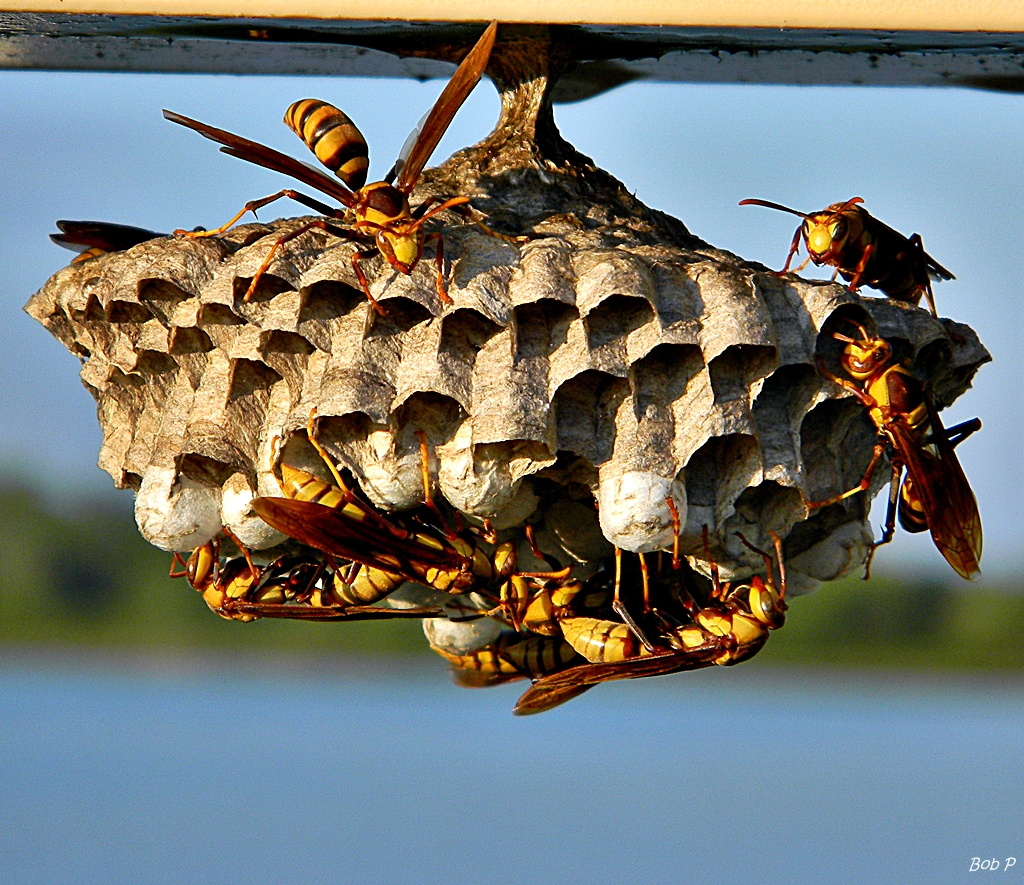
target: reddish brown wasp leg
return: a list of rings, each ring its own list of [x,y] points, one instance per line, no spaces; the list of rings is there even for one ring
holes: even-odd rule
[[[379,253],[375,250],[356,251],[351,258],[351,263],[361,288],[376,312],[381,316],[386,316],[386,311],[370,293],[369,285],[367,279],[358,264],[362,261],[374,257]]]
[[[710,551],[708,526],[706,524],[702,526],[702,542],[704,555],[710,569],[712,585],[711,598],[716,600],[723,598],[724,592],[720,579],[718,564],[712,557]]]
[[[251,211],[255,216],[257,210],[281,198],[290,198],[321,214],[331,217],[337,215],[337,210],[305,195],[290,189],[285,189],[267,197],[248,202],[230,221],[218,228],[207,230],[188,231],[180,229],[174,231],[174,235],[195,238],[213,236],[223,234],[235,224],[247,213]]]
[[[179,578],[187,575],[187,563],[181,556],[179,552],[175,551],[172,556],[172,561],[169,573],[169,578]],[[176,566],[180,566],[181,570],[177,571],[175,570]]]
[[[850,381],[832,374],[825,366],[823,362],[819,359],[818,364],[819,373],[824,377],[842,387],[849,392],[864,406],[869,409],[873,408],[878,405],[874,398],[869,395]]]
[[[255,585],[263,571],[257,567],[253,562],[249,551],[246,546],[242,543],[232,531],[226,527],[222,527],[222,534],[234,543],[244,557],[249,568],[250,574]]]
[[[843,493],[819,502],[810,502],[806,505],[809,511],[834,504],[861,492],[867,491],[873,474],[885,452],[886,444],[881,441],[875,444],[872,457],[862,479],[857,485]]]
[[[796,268],[791,271],[794,274],[798,274],[804,270],[811,261],[811,257],[808,257]],[[780,276],[782,275],[780,271]]]
[[[441,233],[435,232],[426,237],[424,244],[435,243],[436,290],[439,298],[443,304],[448,305],[453,303],[444,286],[443,271],[444,260],[443,245],[443,238]]]
[[[784,275],[789,271],[790,265],[799,248],[800,240],[803,228],[802,223],[797,229],[794,235],[784,267],[776,274],[780,276]],[[806,261],[800,269],[806,266]]]
[[[447,520],[435,503],[432,496],[430,487],[429,452],[425,431],[420,430],[415,433],[419,437],[420,443],[421,475],[423,487],[424,503],[435,515],[444,534],[450,540],[456,539],[457,535],[452,529]]]
[[[856,292],[859,288],[861,284],[861,278],[868,263],[875,250],[874,244],[870,244],[865,248],[862,256],[856,267],[854,274],[847,287],[849,291]]]
[[[644,553],[638,553],[641,569],[643,595],[644,613],[649,614],[651,610],[650,601],[650,580],[648,567]]]
[[[345,492],[351,500],[352,494],[343,480],[333,461],[320,444],[316,437],[315,426],[315,422],[317,414],[317,410],[315,405],[310,411],[307,423],[307,439],[327,466],[338,488]]]
[[[358,235],[353,231],[336,226],[338,225],[322,220],[316,220],[306,223],[293,231],[277,238],[253,278],[243,298],[243,302],[248,303],[253,295],[260,280],[269,267],[276,253],[281,246],[312,229],[321,229],[343,238],[352,238]]]
[[[467,220],[476,225],[488,235],[511,243],[522,243],[529,242],[530,236],[515,236],[503,234],[493,229],[483,221],[484,216],[471,206],[467,198],[466,203],[460,206],[452,207]]]
[[[946,429],[946,434],[951,446],[955,448],[961,442],[981,428],[981,419],[975,418]]]
[[[930,278],[927,273],[927,258],[923,246],[923,241],[919,234],[915,233],[910,236],[908,241],[911,245],[918,253],[921,266],[925,268],[925,274],[926,280],[924,290],[925,297],[931,312],[934,317],[938,319],[938,315],[934,300]]]
[[[878,547],[889,543],[894,539],[896,518],[900,487],[900,482],[903,471],[903,465],[896,461],[893,466],[888,497],[886,519],[881,539],[873,543],[866,559],[863,580],[868,580],[870,576],[870,570],[874,555]]]
[[[613,609],[649,652],[654,654],[655,648],[621,601],[620,597],[622,550],[616,546],[615,551],[616,562]],[[645,572],[645,566],[641,553],[641,567]]]
[[[414,221],[407,229],[411,232],[435,215],[443,211],[469,203],[470,198],[466,196],[447,198],[436,196],[430,198],[414,210],[412,214]]]
[[[671,516],[673,528],[673,543],[672,566],[675,571],[681,569],[681,562],[679,552],[679,546],[681,530],[681,522],[679,512],[673,497],[669,495],[666,500]]]
[[[769,579],[774,582],[774,564],[770,556],[764,551],[752,545],[742,533],[737,531],[735,534],[745,546],[753,552],[761,556],[765,563]],[[781,545],[777,535],[772,531],[773,540],[776,541],[776,548],[777,556]],[[779,560],[781,564],[781,556]]]

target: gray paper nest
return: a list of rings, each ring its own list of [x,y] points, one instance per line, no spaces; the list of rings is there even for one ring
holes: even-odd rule
[[[191,550],[227,526],[256,550],[284,540],[250,512],[253,495],[281,495],[273,470],[277,459],[317,470],[304,430],[312,409],[319,415],[318,439],[380,509],[407,510],[423,501],[418,431],[426,431],[436,492],[468,517],[490,517],[498,529],[533,523],[544,546],[563,560],[582,562],[609,555],[613,544],[632,551],[671,548],[670,494],[683,516],[682,550],[699,557],[701,525],[708,525],[725,576],[763,570],[763,563],[736,540],[736,530],[766,549],[772,529],[785,538],[792,592],[806,590],[862,564],[872,539],[865,495],[809,516],[805,505],[855,485],[869,458],[876,435],[862,407],[817,371],[820,358],[838,371],[832,331],[851,331],[843,317],[866,323],[896,344],[944,407],[961,394],[989,355],[971,330],[901,303],[855,296],[839,285],[784,279],[693,239],[679,222],[642,207],[602,173],[549,166],[487,186],[481,177],[469,191],[503,231],[533,235],[527,244],[505,243],[454,217],[444,229],[447,285],[453,305],[440,304],[430,252],[409,278],[377,258],[362,264],[387,315],[377,316],[359,289],[350,264],[354,244],[316,229],[286,243],[249,304],[240,299],[276,236],[301,224],[301,219],[246,225],[209,239],[163,238],[63,269],[34,296],[25,308],[83,361],[82,380],[96,399],[104,437],[99,462],[119,486],[136,489],[136,517],[146,539],[167,550]],[[452,183],[442,167],[424,180],[424,195]],[[527,213],[500,212],[512,187]]]

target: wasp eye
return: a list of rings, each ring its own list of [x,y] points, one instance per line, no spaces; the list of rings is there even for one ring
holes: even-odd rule
[[[846,234],[847,228],[847,224],[845,220],[840,219],[831,226],[831,234],[834,239],[842,239]]]

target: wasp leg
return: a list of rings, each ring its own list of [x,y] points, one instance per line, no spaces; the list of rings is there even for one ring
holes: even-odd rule
[[[243,298],[243,302],[248,303],[253,295],[260,280],[270,265],[279,248],[286,243],[298,237],[312,229],[321,229],[342,238],[351,239],[359,236],[355,232],[324,220],[317,220],[306,223],[293,231],[277,238],[253,278]]]
[[[225,537],[232,541],[239,550],[245,559],[251,575],[254,586],[259,580],[263,572],[254,564],[249,551],[231,530],[224,526],[221,530]]]
[[[849,392],[864,406],[869,409],[874,408],[877,404],[876,400],[853,383],[846,379],[837,376],[830,372],[820,359],[818,361],[818,370],[821,375]]]
[[[217,228],[209,230],[198,230],[188,231],[180,229],[174,231],[174,235],[195,238],[213,236],[223,234],[235,224],[247,213],[251,211],[255,216],[257,210],[281,198],[288,198],[300,203],[329,218],[336,218],[338,214],[337,210],[326,204],[291,189],[285,189],[267,197],[256,200],[250,201],[227,223]]]
[[[721,599],[723,594],[718,565],[711,555],[710,550],[708,526],[705,523],[702,527],[702,542],[705,559],[708,563],[711,575],[712,587],[711,595],[712,599]]]
[[[855,486],[845,492],[822,501],[816,502],[808,502],[807,507],[809,511],[838,503],[854,495],[868,490],[874,472],[885,452],[886,444],[880,441],[875,444],[872,457],[860,482]]]
[[[789,272],[790,265],[799,248],[800,240],[803,228],[802,223],[797,229],[792,240],[790,248],[783,268],[777,272],[777,276],[782,276]],[[796,272],[806,266],[807,262],[805,261]]]
[[[862,256],[856,267],[854,274],[847,287],[849,291],[856,293],[861,285],[861,278],[868,263],[875,250],[874,244],[870,244],[865,248]]]
[[[903,468],[902,464],[895,462],[893,467],[888,498],[886,520],[881,539],[873,543],[865,563],[865,572],[862,580],[868,580],[870,576],[870,569],[876,549],[891,542],[895,534],[895,527],[900,485]]]
[[[169,578],[179,578],[187,575],[187,563],[181,556],[179,552],[175,551],[172,556],[172,561],[169,573]],[[181,571],[176,571],[176,566],[180,567]]]
[[[980,418],[974,418],[953,427],[946,429],[946,434],[952,447],[955,447],[982,427]]]
[[[382,316],[386,315],[386,311],[377,301],[370,292],[369,285],[367,280],[359,265],[360,262],[376,256],[379,252],[375,249],[370,250],[358,251],[353,254],[351,261],[352,266],[358,281],[366,297],[378,315]]]
[[[938,318],[938,315],[934,299],[930,278],[927,272],[927,265],[928,259],[923,247],[923,241],[919,234],[915,233],[909,237],[908,241],[917,252],[921,267],[925,268],[925,275],[924,294],[933,317]]]
[[[670,512],[673,526],[673,541],[672,568],[677,571],[681,568],[681,562],[679,552],[679,547],[681,531],[681,521],[679,511],[671,494],[666,497],[666,503]]]
[[[643,645],[648,652],[654,654],[656,649],[644,632],[629,613],[625,606],[620,600],[616,599],[612,606],[614,611],[619,615],[630,630]]]
[[[441,233],[435,232],[426,237],[425,244],[432,242],[435,244],[436,288],[439,299],[445,305],[451,305],[453,302],[446,290],[444,285],[443,270],[444,257],[443,244],[443,237]]]
[[[419,437],[420,443],[421,473],[425,506],[433,512],[439,523],[440,528],[448,540],[453,540],[458,537],[433,499],[430,488],[429,451],[425,431],[420,430],[415,433]]]
[[[768,574],[771,578],[774,569],[774,565],[769,555],[764,551],[751,544],[745,536],[738,531],[734,533],[748,549],[762,557],[768,570]]]
[[[644,613],[649,614],[651,610],[650,599],[650,577],[645,554],[639,551],[638,555],[640,563],[642,580],[643,596]]]

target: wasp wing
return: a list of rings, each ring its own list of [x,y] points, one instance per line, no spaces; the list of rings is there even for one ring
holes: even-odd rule
[[[439,607],[430,607],[399,609],[371,606],[315,606],[237,602],[223,608],[227,611],[253,615],[257,617],[317,621],[386,619],[391,618],[431,618],[444,616],[444,610]]]
[[[710,666],[721,651],[721,643],[718,638],[709,637],[708,641],[701,645],[684,651],[671,651],[613,662],[581,665],[539,679],[520,698],[513,711],[515,715],[527,715],[545,711],[567,701],[601,682],[661,675]]]
[[[467,558],[442,540],[434,539],[437,545],[418,542],[414,533],[391,534],[383,530],[377,522],[366,522],[345,516],[342,510],[311,502],[286,498],[256,498],[252,506],[259,517],[273,527],[300,542],[334,556],[392,573],[416,582],[422,582],[422,568],[461,569],[470,567]]]
[[[355,203],[355,196],[344,184],[312,167],[274,149],[226,131],[208,125],[165,109],[162,113],[166,119],[192,129],[205,137],[222,145],[221,150],[228,154],[289,176],[333,197],[348,208]]]
[[[52,241],[65,248],[78,252],[93,248],[111,252],[123,251],[148,240],[168,236],[166,234],[136,227],[107,222],[59,220],[55,224],[62,233],[49,235]]]
[[[968,580],[979,574],[983,540],[980,515],[975,497],[931,400],[925,398],[929,428],[925,431],[916,433],[905,420],[898,418],[887,424],[886,429],[899,456],[905,464],[916,494],[921,502],[934,543],[955,571]]]
[[[491,22],[473,48],[462,61],[452,78],[448,83],[424,121],[404,163],[399,160],[401,167],[398,171],[397,188],[404,193],[411,192],[430,156],[457,112],[477,83],[486,68],[495,39],[497,22]]]

